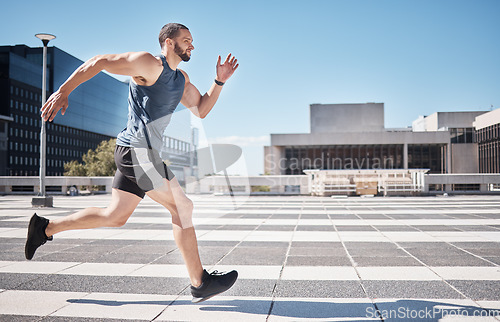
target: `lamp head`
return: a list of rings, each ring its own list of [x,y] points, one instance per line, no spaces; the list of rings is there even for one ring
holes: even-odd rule
[[[51,39],[52,40],[56,38],[54,35],[50,34],[42,33],[40,33],[35,35],[35,37],[39,38],[43,42],[44,46],[48,46],[47,45]]]

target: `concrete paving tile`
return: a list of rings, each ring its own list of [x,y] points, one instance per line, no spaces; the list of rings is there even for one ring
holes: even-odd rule
[[[476,257],[472,255],[462,255],[458,256],[458,255],[453,256],[441,255],[442,256],[436,255],[432,255],[428,256],[415,256],[420,260],[429,266],[492,266],[492,264],[480,258]]]
[[[386,233],[382,234],[382,233],[375,231],[354,232],[352,231],[339,231],[338,234],[340,235],[340,239],[345,242],[354,242],[352,241],[361,242],[390,242],[390,239],[383,235],[388,234]],[[408,233],[404,232],[406,233],[404,234],[410,234]]]
[[[396,248],[387,248],[383,249],[379,248],[378,249],[374,248],[370,249],[356,248],[350,248],[348,251],[351,256],[374,257],[389,257],[408,256],[408,255],[404,250]]]
[[[468,225],[463,225],[454,227],[462,231],[471,231],[469,232],[478,231],[492,231],[496,232],[500,231],[497,228],[488,226],[486,225],[474,225],[476,226]]]
[[[299,217],[302,219],[329,219],[327,214],[326,213],[322,214],[312,214],[304,213]]]
[[[397,249],[398,247],[397,245],[391,242],[364,242],[360,241],[358,242],[347,241],[344,243],[349,253],[351,250],[360,249],[368,250],[371,249],[382,249],[386,250],[391,249]]]
[[[297,231],[335,231],[335,229],[333,225],[328,226],[324,225],[317,226],[309,225],[306,225],[302,226],[297,226]]]
[[[267,219],[260,224],[263,225],[268,225],[275,226],[279,225],[288,226],[293,226],[297,225],[298,221],[297,218],[292,218],[288,219],[284,218],[270,218],[272,219]]]
[[[447,280],[493,280],[500,281],[500,268],[495,266],[489,267],[465,267],[453,266],[451,267],[431,267],[431,269],[444,279]]]
[[[12,251],[0,252],[0,258],[5,261],[13,261],[17,262],[25,260],[24,250],[22,251]]]
[[[204,302],[197,305],[192,304],[189,296],[184,296],[179,298],[162,313],[155,321],[178,321],[185,320],[188,316],[191,321],[213,321],[217,322],[222,321],[260,321],[265,322],[271,303],[271,298],[249,297],[241,297],[219,296],[209,301]]]
[[[33,274],[11,273],[0,273],[0,288],[6,290],[12,289],[16,289],[18,286],[23,284],[24,283],[35,280],[41,278],[46,275],[37,274]]]
[[[340,249],[344,250],[344,246],[339,242],[318,242],[298,241],[292,241],[292,248],[296,248],[295,247],[299,248],[303,247],[312,248],[323,248]]]
[[[458,299],[463,298],[461,295],[448,285],[441,281],[416,281],[400,280],[396,281],[364,280],[363,285],[367,293],[370,298],[414,298],[437,299],[435,298]]]
[[[30,315],[42,317],[62,308],[68,304],[67,300],[71,298],[79,299],[86,295],[86,293],[74,292],[69,292],[51,293],[49,297],[49,292],[41,291],[17,291],[7,290],[7,291],[0,293],[0,309],[2,314],[23,315]]]
[[[107,246],[112,245],[118,249],[130,245],[135,245],[141,243],[147,242],[149,244],[156,243],[160,243],[165,244],[169,241],[155,241],[145,240],[147,241],[141,240],[125,240],[103,239],[95,239],[89,240],[81,239],[77,240],[65,239],[58,239],[56,235],[54,242],[56,243],[65,242],[69,243],[73,243],[81,245],[86,245]]]
[[[354,268],[350,266],[285,266],[282,273],[281,280],[329,280],[345,280],[360,280]]]
[[[339,256],[343,257],[348,255],[343,247],[302,247],[292,246],[289,252],[289,256]]]
[[[90,262],[96,263],[100,262],[113,263],[141,264],[147,264],[155,261],[165,255],[157,254],[152,254],[132,253],[128,253],[122,252],[118,253],[112,252],[113,253],[103,254],[101,256],[94,259]]]
[[[375,228],[371,226],[367,225],[338,225],[336,224],[335,226],[336,230],[341,231],[358,231],[356,232],[365,231],[375,231]]]
[[[395,281],[398,280],[405,281],[412,280],[424,281],[437,280],[441,280],[441,278],[433,272],[427,267],[415,266],[402,267],[401,265],[396,267],[358,267],[357,270],[362,280],[373,280],[377,281],[386,280],[391,280]]]
[[[408,249],[408,250],[413,248],[416,249],[429,249],[450,250],[455,250],[456,248],[451,244],[440,241],[435,241],[437,242],[398,242],[399,245],[403,248]]]
[[[494,257],[483,257],[484,259],[494,263],[498,265],[500,265],[500,256],[496,256]]]
[[[293,242],[306,242],[310,241],[321,242],[338,242],[340,241],[339,237],[336,232],[332,231],[296,231],[293,236]]]
[[[144,264],[130,264],[122,263],[118,264],[112,263],[82,263],[68,268],[59,270],[58,274],[73,275],[83,275],[106,276],[119,276],[126,275],[144,266]]]
[[[2,261],[4,260],[0,261],[0,268],[6,266],[11,265],[16,263],[16,261]]]
[[[224,256],[231,250],[231,248],[217,247],[202,247],[204,248],[199,248],[200,259],[201,259],[203,265],[213,265],[217,263]]]
[[[332,223],[332,221],[327,217],[324,219],[316,219],[304,218],[300,217],[302,218],[298,221],[298,225],[301,226],[333,226]]]
[[[262,225],[256,230],[261,231],[293,231],[295,228],[295,226],[287,225],[283,226],[269,225]]]
[[[363,219],[387,219],[388,217],[386,215],[380,214],[359,214],[359,217]]]
[[[55,253],[41,254],[36,254],[33,261],[54,262],[78,262],[76,261],[85,262],[95,262],[93,261],[103,262],[98,260],[103,254],[95,253],[85,253],[63,252],[53,252]]]
[[[208,240],[202,241],[204,240],[198,240],[198,246],[202,247],[205,246],[215,246],[228,247],[232,247],[236,246],[239,242],[240,241],[212,241]],[[175,247],[175,242],[174,245]]]
[[[239,246],[226,256],[222,259],[221,264],[227,265],[231,264],[254,265],[282,265],[285,259],[286,253],[286,248],[276,247],[268,247],[264,248],[254,247],[245,247]]]
[[[422,264],[412,257],[407,256],[393,257],[363,257],[353,256],[353,259],[357,266],[363,267],[384,266],[422,266]]]
[[[0,321],[17,322],[36,321],[40,321],[43,319],[40,316],[18,315],[0,314]]]
[[[289,241],[291,240],[294,233],[293,231],[276,231],[272,232],[268,231],[252,231],[245,239],[245,241],[279,241],[277,242]]]
[[[111,239],[117,239],[115,237],[121,234],[125,234],[126,232],[125,230],[113,229],[108,229],[96,228],[98,229],[86,230],[79,230],[65,231],[57,234],[56,238],[59,239],[99,239],[103,238],[114,237]],[[126,230],[132,232],[135,230]]]
[[[163,255],[171,251],[176,249],[175,243],[174,245],[150,245],[138,244],[134,244],[132,245],[128,245],[121,248],[117,250],[115,249],[113,252],[121,253],[119,252],[128,253],[133,253],[152,254]]]
[[[450,244],[452,244],[460,248],[467,249],[487,248],[491,248],[495,249],[496,248],[500,248],[500,242],[454,242]]]
[[[169,277],[184,278],[188,276],[187,270],[185,265],[173,265],[153,264],[145,265],[139,268],[128,274],[128,276],[136,276],[157,277]]]
[[[289,244],[289,241],[280,242],[274,241],[242,241],[239,245],[238,247],[279,247],[287,249]]]
[[[450,280],[449,283],[455,287],[467,297],[476,300],[483,300],[498,301],[499,298],[498,291],[500,288],[500,281],[479,281],[475,280],[471,281],[467,280]]]
[[[382,232],[389,231],[417,231],[417,229],[413,227],[404,225],[374,225],[374,227],[380,231],[384,231]]]
[[[240,241],[244,239],[251,233],[254,231],[246,230],[237,231],[233,230],[214,230],[216,231],[211,231],[201,235],[201,231],[197,231],[198,240],[203,241]]]
[[[444,248],[433,248],[429,249],[421,248],[417,248],[413,247],[415,248],[406,248],[404,249],[412,255],[417,257],[436,256],[442,255],[443,256],[469,256],[471,255],[460,249],[448,247]]]
[[[500,256],[500,247],[498,248],[466,248],[465,250],[478,256],[484,256],[493,257]]]
[[[189,285],[189,281],[186,277],[182,278],[172,278],[133,276],[95,276],[73,275],[47,275],[44,277],[18,285],[15,289],[24,290],[36,290],[57,291],[64,292],[68,291],[85,292],[127,293],[146,294],[176,294]]]
[[[79,264],[81,263],[76,262],[68,262],[64,263],[58,262],[45,262],[27,261],[22,262],[16,262],[10,265],[0,267],[0,273],[28,273],[49,274],[59,272]]]
[[[151,320],[159,314],[168,305],[175,299],[175,296],[156,295],[146,294],[139,295],[135,294],[122,294],[92,293],[82,298],[68,299],[67,301],[72,304],[66,306],[51,315],[53,316],[76,317],[87,317],[96,318],[105,317],[117,319],[146,319]]]
[[[431,242],[438,241],[437,237],[430,235],[430,233],[424,232],[414,231],[416,232],[401,232],[391,231],[387,231],[383,233],[388,238],[393,241],[398,242],[409,242],[413,241],[424,242]],[[447,232],[442,232],[443,234]]]
[[[285,297],[325,298],[363,298],[366,296],[361,286],[359,281],[319,281],[309,280],[305,281],[293,280],[281,280],[277,285],[275,292],[278,298]]]
[[[460,229],[456,227],[447,226],[443,225],[413,225],[414,228],[419,230],[426,231],[460,231]],[[453,221],[450,221],[450,223],[453,223]]]
[[[361,298],[357,299],[351,298],[346,299],[338,298],[334,299],[314,298],[277,298],[274,303],[272,311],[268,321],[320,321],[353,320],[357,321],[368,320],[380,320],[377,318],[366,318],[367,313],[375,309],[369,298]]]
[[[288,256],[286,266],[327,266],[325,265],[332,266],[352,266],[351,262],[347,256]]]

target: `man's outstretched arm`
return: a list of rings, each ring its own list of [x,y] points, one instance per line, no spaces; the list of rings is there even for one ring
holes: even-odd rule
[[[191,110],[192,113],[201,118],[205,118],[214,106],[219,96],[222,89],[222,85],[218,85],[214,82],[209,90],[202,96],[196,87],[190,82],[187,74],[183,71],[182,71],[186,79],[185,88],[181,102],[184,106]],[[223,64],[221,64],[221,58],[219,55],[216,68],[216,80],[220,82],[225,83],[232,75],[239,65],[234,57],[229,54]]]
[[[99,55],[94,57],[87,61],[74,71],[72,75],[62,84],[58,90],[52,94],[42,108],[42,118],[46,121],[52,121],[60,109],[63,116],[68,106],[68,95],[81,84],[89,80],[103,70],[115,74],[131,76],[138,82],[144,83],[146,85],[155,81],[161,72],[162,68],[162,63],[149,53],[145,52],[130,52],[128,53],[119,54]]]

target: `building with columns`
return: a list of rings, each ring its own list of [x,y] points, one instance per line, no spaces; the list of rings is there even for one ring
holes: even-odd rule
[[[265,147],[264,156],[265,173],[273,175],[296,175],[303,174],[303,170],[312,169],[329,170],[333,169],[344,170],[379,169],[429,169],[428,174],[444,174],[477,173],[486,166],[480,166],[482,160],[498,161],[498,154],[494,155],[494,149],[498,150],[498,125],[491,124],[491,117],[484,118],[485,111],[455,112],[437,112],[428,116],[420,116],[409,128],[384,128],[384,103],[365,103],[363,104],[310,104],[310,133],[290,134],[271,134],[271,146]],[[486,128],[489,135],[484,149],[479,148],[474,124]],[[491,143],[496,134],[496,143]],[[479,157],[484,154],[483,159]]]

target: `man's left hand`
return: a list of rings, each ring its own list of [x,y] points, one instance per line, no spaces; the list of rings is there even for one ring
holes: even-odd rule
[[[235,71],[238,68],[239,64],[237,64],[237,59],[229,53],[227,57],[223,64],[221,64],[221,56],[218,56],[218,59],[216,69],[216,75],[217,73],[216,79],[221,82],[225,83],[232,75]]]

